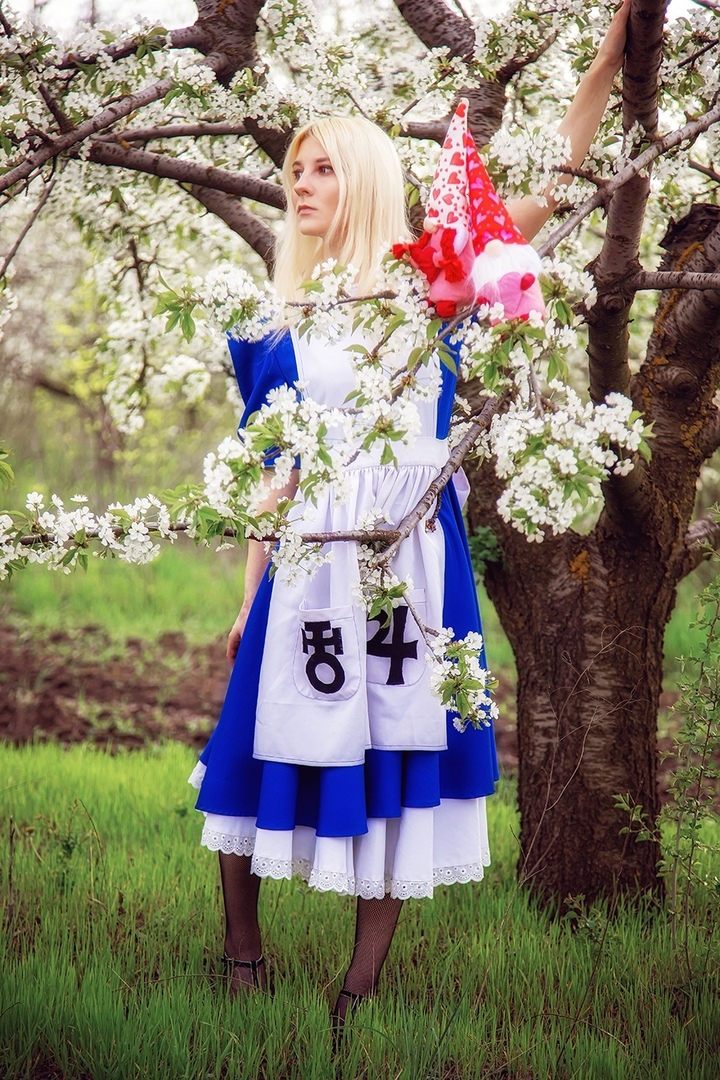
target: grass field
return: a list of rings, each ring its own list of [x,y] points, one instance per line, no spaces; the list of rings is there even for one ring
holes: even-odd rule
[[[265,882],[260,903],[276,993],[230,1002],[218,977],[221,921],[216,858],[198,847],[199,819],[192,808],[193,792],[183,781],[193,762],[192,751],[171,743],[148,751],[110,756],[83,746],[67,749],[47,744],[0,750],[4,932],[0,946],[0,1076],[84,1080],[215,1077],[319,1080],[323,1078],[534,1078],[715,1080],[720,1050],[719,955],[714,939],[691,929],[690,950],[696,976],[688,979],[672,946],[666,915],[654,909],[619,911],[609,923],[598,907],[572,929],[568,922],[554,921],[514,887],[516,813],[512,788],[506,783],[490,805],[492,864],[484,882],[438,890],[434,902],[406,902],[379,995],[355,1014],[352,1031],[337,1062],[331,1056],[327,1013],[340,983],[351,940],[354,904],[348,899],[313,893],[297,882]]]

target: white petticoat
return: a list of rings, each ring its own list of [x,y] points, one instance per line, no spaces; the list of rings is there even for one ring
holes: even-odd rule
[[[232,817],[207,813],[200,843],[211,850],[252,856],[252,872],[261,877],[285,879],[300,875],[312,888],[370,899],[389,895],[403,899],[432,897],[434,886],[481,880],[490,861],[485,804],[485,798],[471,799],[443,799],[438,807],[420,808],[402,808],[401,818],[369,818],[367,834],[354,837],[318,837],[312,828],[301,826],[286,831],[259,829],[253,817]],[[206,768],[199,762],[188,781],[199,789]]]

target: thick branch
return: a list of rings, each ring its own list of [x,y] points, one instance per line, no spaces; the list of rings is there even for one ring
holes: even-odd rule
[[[653,139],[657,136],[658,108],[657,101],[658,75],[662,53],[662,37],[664,21],[668,0],[634,0],[628,24],[626,54],[623,72],[623,129],[628,132],[635,123],[639,123],[649,138]]]
[[[453,55],[467,59],[472,57],[475,44],[475,35],[473,26],[470,21],[450,11],[442,0],[395,0],[398,11],[411,29],[428,49],[448,47]]]
[[[138,171],[184,183],[193,184],[233,195],[244,196],[280,209],[285,208],[285,195],[279,186],[249,175],[234,173],[230,171],[167,155],[134,149],[103,140],[93,140],[89,160],[102,164]]]
[[[685,538],[685,554],[682,569],[682,577],[686,576],[694,570],[704,561],[708,559],[713,551],[720,550],[720,521],[716,516],[706,515],[692,523],[688,529]]]
[[[634,295],[616,287],[618,283],[640,269],[638,254],[650,184],[649,176],[638,173],[616,192],[609,205],[607,228],[602,250],[591,266],[598,293],[598,301],[587,314],[589,329],[588,353],[589,359],[589,391],[593,402],[600,403],[611,391],[627,394],[631,376],[628,359],[628,319]],[[623,78],[623,127],[627,133],[638,121],[652,138],[657,134],[657,75],[660,63],[665,0],[635,0],[630,13]]]
[[[547,240],[538,249],[541,256],[549,255],[560,242],[573,232],[580,222],[601,205],[606,204],[612,195],[659,156],[687,141],[694,141],[701,134],[720,120],[720,102],[705,114],[660,139],[625,166],[610,180],[589,198],[555,230]]]
[[[430,140],[442,144],[446,135],[450,117],[447,117],[440,120],[434,121],[411,121],[404,124],[401,131],[403,135],[422,140]]]
[[[653,423],[652,460],[642,468],[648,482],[626,488],[634,477],[616,478],[606,486],[606,516],[617,541],[631,533],[646,535],[650,544],[682,533],[691,517],[695,501],[696,483],[702,464],[713,451],[717,433],[718,409],[712,404],[720,376],[720,290],[678,289],[661,292],[654,327],[642,367],[632,380],[629,393],[635,405]],[[684,273],[703,272],[717,273],[720,266],[720,207],[696,205],[688,216],[671,227],[661,244],[667,251],[659,273],[673,272],[680,265]],[[674,546],[667,554],[675,560],[678,550]]]
[[[55,139],[48,145],[32,154],[22,163],[0,177],[0,192],[7,190],[20,181],[26,179],[48,162],[126,116],[165,96],[174,86],[173,80],[168,78],[154,84],[135,94],[129,95],[105,109],[70,132]]]
[[[210,188],[192,185],[189,192],[207,209],[222,220],[251,247],[258,253],[265,263],[269,274],[273,274],[275,237],[271,229],[259,218],[246,209],[239,200],[225,193]]]
[[[183,137],[214,136],[225,136],[229,135],[242,136],[248,134],[245,125],[225,122],[200,122],[194,123],[176,124],[125,130],[115,133],[99,136],[96,141],[114,141],[119,139],[125,142],[147,142],[159,139],[167,139]]]
[[[202,35],[200,29],[192,26],[173,31],[169,34],[158,33],[149,37],[143,35],[110,45],[94,54],[79,54],[75,52],[68,52],[57,65],[58,70],[72,70],[81,65],[91,65],[96,63],[101,55],[109,57],[114,61],[125,58],[134,54],[141,45],[157,50],[167,47],[174,48],[197,48],[202,40]]]
[[[688,289],[711,290],[720,290],[720,273],[649,271],[641,271],[623,283],[625,287],[635,292],[645,290]]]
[[[452,55],[468,62],[472,59],[475,43],[475,30],[472,22],[450,11],[443,0],[395,0],[399,13],[422,42],[429,49],[447,47]],[[461,95],[468,98],[468,126],[479,145],[485,144],[500,125],[505,102],[505,83],[498,78],[493,81],[479,80],[471,86],[462,89]],[[419,137],[430,137],[442,142],[445,134],[444,130],[438,139],[437,134]]]

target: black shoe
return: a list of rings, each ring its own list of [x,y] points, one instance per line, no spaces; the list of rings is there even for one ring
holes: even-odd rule
[[[355,993],[345,989],[341,989],[334,1007],[331,1013],[331,1031],[333,1054],[337,1053],[341,1044],[347,1015],[353,1013],[364,999],[364,995]]]
[[[265,958],[261,955],[257,960],[240,960],[223,953],[222,960],[225,975],[229,982],[229,994],[234,997],[241,993],[257,990],[263,992],[267,992],[268,984]],[[243,972],[249,972],[249,978],[242,978]]]

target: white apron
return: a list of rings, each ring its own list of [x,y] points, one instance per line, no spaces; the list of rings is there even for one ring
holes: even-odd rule
[[[359,579],[356,543],[333,543],[333,560],[310,577],[291,583],[282,567],[275,573],[261,668],[253,755],[258,759],[316,766],[362,764],[367,748],[394,750],[441,750],[446,748],[445,711],[430,691],[427,646],[406,604],[394,608],[391,620],[369,620],[352,592]],[[332,490],[319,497],[317,506],[301,506],[304,532],[324,532],[354,529],[360,516],[380,507],[395,525],[415,506],[448,458],[447,442],[436,438],[436,402],[417,402],[423,430],[411,447],[395,447],[399,466],[380,466],[370,454],[360,454],[349,467],[350,493],[344,505],[336,505]],[[444,559],[444,539],[441,527],[429,532],[422,522],[403,543],[391,567],[399,578],[412,578],[411,602],[425,622],[436,628],[442,627]],[[300,380],[308,397],[328,406],[341,406],[356,383],[345,341],[333,345],[314,339],[300,340],[293,334]]]

